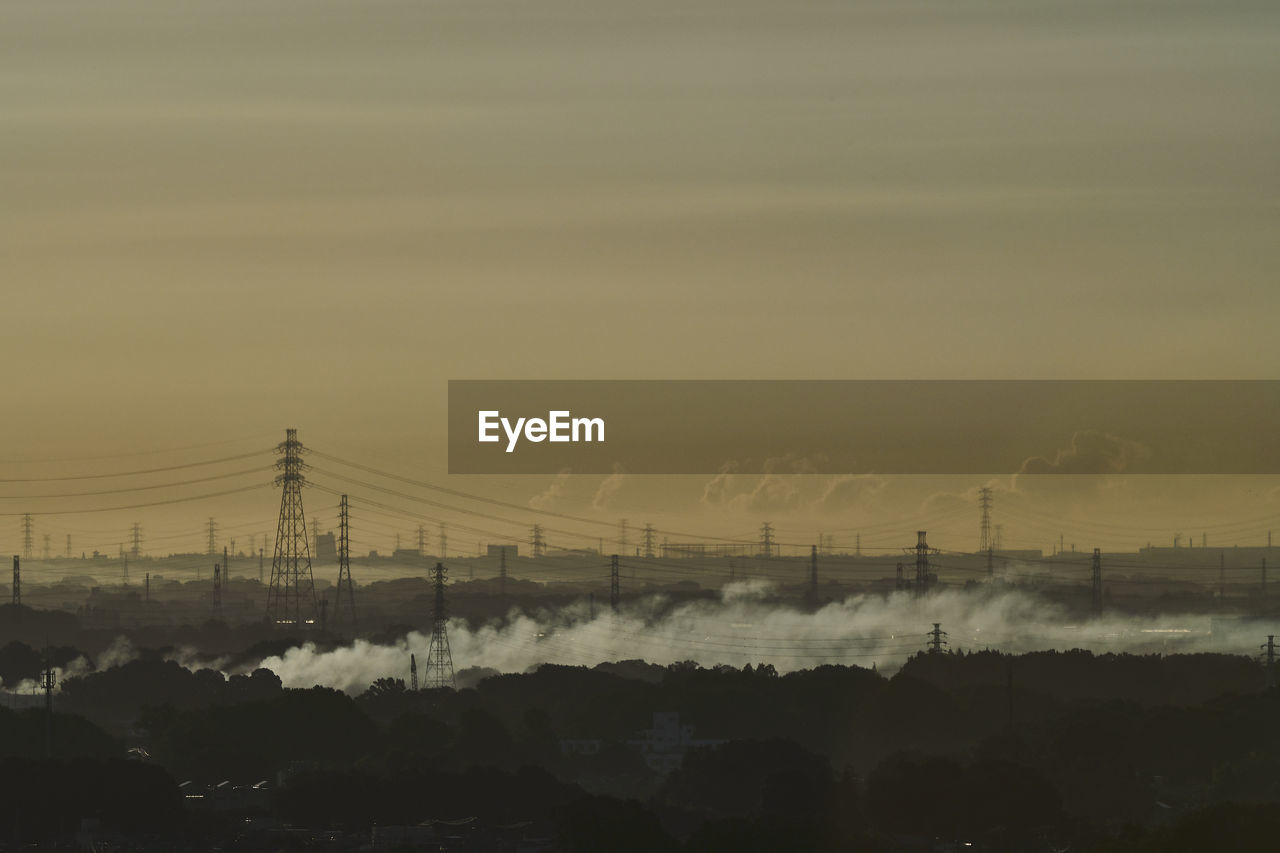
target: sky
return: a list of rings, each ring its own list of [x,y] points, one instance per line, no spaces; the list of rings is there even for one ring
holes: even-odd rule
[[[541,0],[537,2],[40,2],[10,0],[0,7],[0,257],[5,279],[0,469],[8,479],[158,466],[267,447],[296,426],[304,442],[371,465],[444,482],[445,382],[463,378],[1274,378],[1280,128],[1280,7],[1264,0],[859,2]],[[766,511],[811,527],[812,505],[744,501],[708,507],[706,481],[631,484],[600,506],[604,481],[542,481],[463,481],[461,488],[606,517],[663,511],[727,533],[754,530]],[[1080,514],[1158,528],[1275,514],[1274,483],[1067,489]],[[925,518],[938,501],[970,501],[979,481],[867,492],[830,512],[850,530],[877,513]],[[262,493],[148,509],[147,524],[180,540],[207,515],[273,528],[275,497]],[[110,544],[138,511],[45,522]],[[26,512],[28,485],[0,483],[0,512]],[[1151,520],[1171,491],[1183,497],[1186,519]],[[0,516],[0,546],[12,547],[18,521]]]

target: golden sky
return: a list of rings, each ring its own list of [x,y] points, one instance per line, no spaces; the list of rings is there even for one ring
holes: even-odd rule
[[[1280,6],[1268,0],[1072,2],[766,2],[759,0],[616,2],[66,2],[9,0],[0,7],[0,260],[6,282],[0,355],[5,365],[0,460],[58,460],[241,440],[232,450],[268,445],[294,425],[305,442],[427,477],[442,469],[445,380],[460,378],[1275,378],[1279,264]],[[182,507],[152,513],[176,531],[210,513]],[[523,501],[549,485],[469,483]],[[71,463],[22,468],[45,475],[80,469]],[[11,523],[0,517],[0,545],[12,546]],[[81,526],[117,528],[130,513]],[[256,498],[273,526],[272,495]]]

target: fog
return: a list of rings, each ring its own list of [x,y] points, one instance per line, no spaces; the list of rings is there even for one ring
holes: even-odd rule
[[[893,671],[909,657],[925,649],[933,623],[939,622],[951,649],[997,649],[1012,653],[1081,648],[1095,652],[1166,653],[1215,652],[1252,655],[1277,627],[1269,622],[1194,614],[1170,614],[1146,617],[1122,614],[1083,620],[1032,592],[1005,589],[945,590],[920,601],[907,592],[888,595],[858,595],[828,604],[811,613],[769,600],[770,585],[756,581],[727,586],[718,600],[671,605],[661,597],[652,597],[624,606],[617,614],[598,606],[593,618],[586,602],[553,614],[514,615],[504,624],[469,628],[459,620],[449,622],[448,635],[459,687],[466,687],[490,672],[522,672],[543,663],[592,666],[604,661],[639,659],[660,664],[691,660],[705,666],[771,663],[780,673],[827,664],[848,664]],[[409,678],[409,654],[417,655],[420,677],[425,683],[430,636],[413,631],[394,645],[377,645],[362,641],[324,653],[309,643],[258,663],[279,675],[286,687],[329,686],[357,694],[379,677]]]

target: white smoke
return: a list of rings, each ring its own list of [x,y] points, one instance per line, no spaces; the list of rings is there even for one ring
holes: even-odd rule
[[[1216,652],[1254,655],[1268,634],[1280,633],[1280,625],[1248,619],[1224,619],[1201,614],[1142,616],[1120,614],[1094,619],[1072,618],[1064,609],[1030,592],[1005,589],[945,590],[919,601],[908,593],[852,596],[810,612],[763,600],[771,588],[761,580],[727,586],[719,599],[670,606],[661,596],[633,602],[616,614],[604,608],[591,615],[585,602],[558,612],[533,616],[513,614],[503,625],[491,624],[471,629],[456,619],[447,628],[455,668],[486,668],[503,672],[522,672],[543,663],[590,666],[603,662],[638,658],[661,665],[690,659],[704,666],[769,663],[782,672],[828,664],[848,664],[892,670],[925,647],[933,623],[939,623],[952,649],[998,649],[1010,653],[1081,648],[1096,652],[1167,653]],[[287,687],[328,686],[359,694],[375,679],[388,676],[408,680],[410,654],[416,655],[420,672],[425,674],[431,637],[414,631],[393,645],[375,645],[358,639],[353,645],[321,653],[311,643],[257,663],[277,673]]]

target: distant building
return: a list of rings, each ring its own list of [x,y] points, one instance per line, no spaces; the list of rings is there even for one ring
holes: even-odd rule
[[[719,746],[727,741],[720,739],[694,738],[694,727],[688,724],[682,725],[678,711],[654,712],[652,728],[643,730],[641,738],[629,740],[628,745],[639,749],[647,765],[657,773],[669,773],[681,767],[685,753],[691,748]]]
[[[753,557],[758,556],[760,548],[759,544],[718,544],[696,543],[663,543],[660,548],[661,558],[666,559],[689,559],[711,557]]]
[[[336,536],[331,530],[330,532],[323,534],[316,533],[315,538],[315,552],[314,559],[318,562],[337,562]]]

